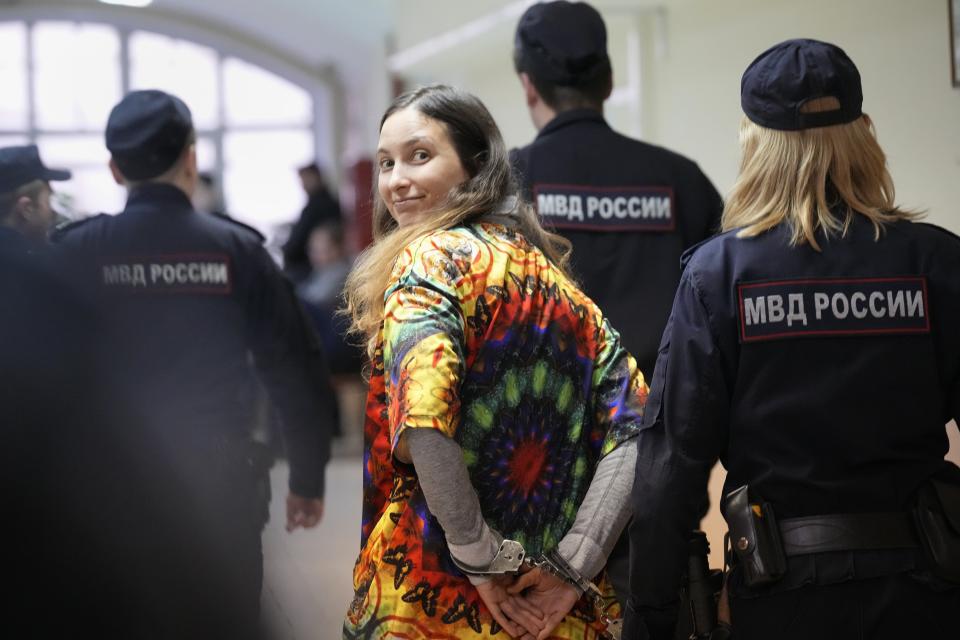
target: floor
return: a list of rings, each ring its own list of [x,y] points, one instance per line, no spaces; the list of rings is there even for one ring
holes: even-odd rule
[[[340,409],[342,435],[332,442],[332,459],[326,468],[325,514],[317,528],[287,533],[285,529],[285,501],[287,490],[288,465],[280,459],[274,466],[271,473],[272,496],[269,521],[263,533],[264,577],[261,602],[262,616],[271,640],[329,640],[341,638],[342,621],[353,596],[352,570],[359,551],[361,522],[363,425],[366,386],[358,376],[333,379]]]
[[[327,495],[323,520],[315,529],[287,533],[284,527],[287,465],[279,461],[273,468],[271,478],[273,491],[270,520],[263,534],[264,578],[262,597],[263,618],[273,640],[331,640],[341,637],[341,625],[352,595],[352,569],[359,550],[359,537],[361,510],[361,459],[352,455],[334,458],[327,468]]]

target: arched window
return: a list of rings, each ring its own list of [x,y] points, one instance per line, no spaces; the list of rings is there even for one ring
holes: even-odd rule
[[[204,44],[148,30],[98,22],[42,19],[0,22],[0,146],[36,142],[47,165],[71,169],[74,176],[70,182],[54,184],[63,210],[72,217],[103,211],[116,212],[122,208],[125,196],[110,177],[102,133],[110,110],[128,90],[156,88],[176,94],[191,107],[197,132],[199,170],[210,173],[222,189],[226,212],[270,234],[279,225],[295,219],[304,198],[295,169],[317,158],[317,128],[330,129],[330,122],[317,123],[316,99],[327,97],[253,63]]]

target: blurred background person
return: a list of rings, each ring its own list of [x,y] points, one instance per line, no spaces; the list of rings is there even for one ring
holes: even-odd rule
[[[362,365],[362,350],[356,345],[351,343],[348,336],[349,322],[346,316],[337,312],[343,301],[344,285],[353,263],[346,250],[343,226],[337,222],[328,222],[318,226],[311,231],[308,244],[308,254],[312,271],[297,287],[297,292],[314,324],[324,350],[331,372],[335,375],[359,373]]]
[[[47,233],[55,215],[50,207],[50,180],[67,181],[71,172],[45,167],[35,145],[0,148],[0,298],[0,395],[0,498],[4,520],[0,542],[10,552],[4,563],[4,574],[15,586],[0,605],[4,628],[29,637],[62,637],[97,634],[103,637],[118,637],[139,620],[129,615],[127,589],[132,579],[120,548],[133,532],[128,524],[137,517],[137,505],[150,498],[136,491],[138,502],[124,499],[134,487],[143,488],[136,475],[137,464],[122,453],[123,399],[111,398],[97,350],[102,336],[92,305],[59,271],[47,247]]]
[[[338,223],[325,223],[313,229],[310,234],[308,245],[308,255],[311,267],[310,275],[298,286],[297,291],[304,300],[316,305],[336,305],[343,292],[343,284],[350,269],[351,262],[345,250],[343,227]]]
[[[283,247],[283,260],[285,273],[297,284],[303,281],[311,272],[309,253],[310,234],[317,226],[328,223],[341,223],[342,219],[339,202],[330,192],[322,172],[315,162],[298,169],[298,175],[308,201],[290,231],[288,238]]]
[[[36,145],[0,147],[0,241],[9,251],[18,246],[24,250],[29,247],[38,248],[46,245],[48,235],[54,225],[57,215],[51,205],[52,190],[49,182],[68,180],[71,176],[70,171],[47,168],[42,162]]]

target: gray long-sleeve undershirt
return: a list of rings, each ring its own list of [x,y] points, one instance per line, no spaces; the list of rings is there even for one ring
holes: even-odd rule
[[[477,495],[471,483],[460,447],[455,441],[432,429],[409,429],[404,436],[430,511],[436,517],[444,531],[449,549],[457,560],[468,566],[486,566],[497,553],[500,540],[484,521]],[[558,545],[558,551],[570,565],[582,575],[591,579],[599,573],[631,514],[629,499],[634,477],[637,451],[636,438],[623,444],[601,459],[571,528]],[[476,585],[486,579],[470,577]]]

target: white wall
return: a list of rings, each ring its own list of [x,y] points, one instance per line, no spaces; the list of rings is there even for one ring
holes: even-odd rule
[[[652,67],[651,138],[697,158],[722,191],[728,189],[736,174],[738,151],[735,143],[739,118],[739,79],[743,70],[756,55],[773,43],[792,37],[810,37],[834,42],[844,48],[860,69],[864,91],[864,109],[873,118],[881,144],[887,153],[900,204],[930,210],[928,219],[960,233],[960,91],[950,84],[948,11],[946,0],[806,0],[802,2],[759,0],[682,0],[669,3],[666,30],[669,51]]]

